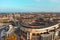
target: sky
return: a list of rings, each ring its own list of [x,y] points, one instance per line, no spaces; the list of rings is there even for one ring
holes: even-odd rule
[[[0,0],[0,12],[60,12],[60,0]]]

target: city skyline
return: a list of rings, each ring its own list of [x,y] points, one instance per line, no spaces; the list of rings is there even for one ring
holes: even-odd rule
[[[60,5],[60,0],[0,0],[0,12],[60,12],[59,9],[60,11],[60,7],[59,3]]]

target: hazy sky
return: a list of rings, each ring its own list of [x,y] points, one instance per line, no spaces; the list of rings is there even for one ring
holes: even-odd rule
[[[60,12],[60,0],[0,0],[0,12],[13,12],[17,11],[18,13],[18,11],[23,12]]]

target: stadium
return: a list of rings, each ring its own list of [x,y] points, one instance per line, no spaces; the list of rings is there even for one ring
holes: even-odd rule
[[[53,21],[44,21],[44,20],[40,20],[39,22],[38,20],[33,20],[31,24],[25,25],[21,23],[21,27],[20,27],[20,36],[21,36],[21,40],[54,40],[56,36],[59,36],[60,34],[59,34],[60,33],[60,30],[58,30],[59,29],[59,23]],[[58,30],[58,31],[57,30]]]

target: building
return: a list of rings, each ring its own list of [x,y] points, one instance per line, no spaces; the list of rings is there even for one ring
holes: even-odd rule
[[[41,40],[54,40],[54,32],[49,32],[51,33],[41,34]]]
[[[41,24],[37,25],[28,25],[26,26],[25,24],[25,26],[21,24],[20,31],[20,35],[21,35],[23,40],[45,40],[43,39],[48,40],[54,40],[54,36],[56,35],[53,35],[57,32],[55,32],[59,27],[59,23],[51,22],[45,22],[41,21],[43,22],[38,22]],[[44,23],[46,24],[43,24]],[[37,24],[38,24],[38,23],[37,23]]]

